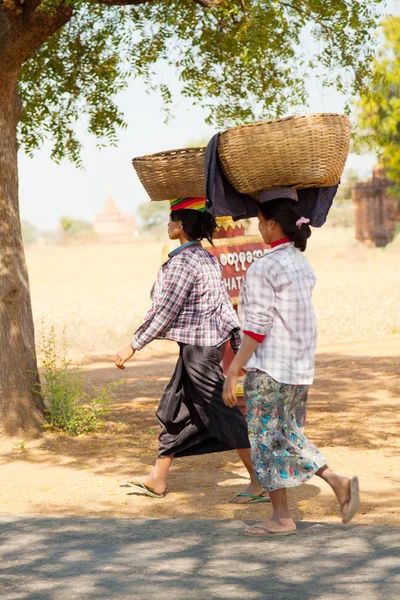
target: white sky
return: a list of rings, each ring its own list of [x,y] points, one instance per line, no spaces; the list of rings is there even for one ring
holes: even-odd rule
[[[66,162],[58,166],[49,159],[49,147],[44,147],[31,159],[21,151],[19,158],[20,190],[20,202],[21,216],[42,230],[56,228],[61,216],[66,215],[72,218],[93,221],[96,212],[102,211],[107,193],[111,190],[119,209],[132,214],[136,211],[138,205],[149,200],[136,176],[131,163],[133,156],[182,147],[192,140],[210,138],[217,131],[205,124],[206,113],[201,108],[192,106],[190,101],[176,97],[175,118],[165,125],[159,95],[148,94],[140,80],[135,80],[128,89],[117,97],[117,102],[124,112],[128,127],[121,132],[118,147],[98,150],[92,137],[84,134],[82,138],[84,143],[83,160],[85,168],[83,172]],[[344,100],[338,93],[319,89],[314,78],[308,84],[310,100],[304,112],[343,112]],[[367,176],[375,161],[374,155],[350,156],[347,165]],[[398,0],[388,0],[385,12],[398,12]],[[162,76],[175,87],[175,77],[172,71]]]

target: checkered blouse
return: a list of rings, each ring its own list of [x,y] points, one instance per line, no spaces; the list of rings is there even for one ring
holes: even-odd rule
[[[131,345],[135,350],[139,350],[156,338],[161,338],[198,346],[217,346],[230,337],[233,348],[236,352],[240,344],[239,321],[229,299],[225,284],[221,276],[221,267],[217,259],[204,249],[199,242],[184,246],[170,254],[170,258],[161,267],[151,293],[152,307],[148,312],[143,323],[135,333]]]
[[[250,266],[247,272],[246,280],[241,290],[239,305],[239,315],[243,330],[266,336],[246,365],[246,369],[257,369],[265,372],[280,383],[299,385],[308,385],[313,382],[314,372],[314,356],[317,339],[317,326],[311,298],[316,279],[313,271],[307,259],[301,251],[295,248],[292,242],[288,242],[271,249]]]

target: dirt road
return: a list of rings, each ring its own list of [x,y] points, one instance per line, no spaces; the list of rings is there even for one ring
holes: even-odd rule
[[[123,374],[125,381],[118,389],[112,411],[101,433],[74,438],[49,434],[38,440],[14,439],[0,442],[0,514],[82,515],[131,517],[216,518],[256,519],[270,510],[268,505],[240,507],[229,503],[230,498],[246,485],[246,475],[234,452],[177,460],[171,471],[168,495],[162,500],[154,500],[129,493],[129,489],[120,486],[132,474],[145,474],[150,470],[157,448],[158,425],[154,415],[159,397],[173,370],[176,352],[173,343],[157,342],[137,356]],[[360,476],[362,491],[362,507],[355,523],[400,525],[400,468],[398,459],[400,447],[400,335],[393,335],[367,342],[321,346],[317,356],[316,380],[309,398],[307,434],[321,448],[335,470],[344,474]],[[296,520],[321,520],[338,523],[338,507],[326,484],[314,477],[310,483],[290,491],[290,501]],[[112,364],[112,356],[89,357],[84,366],[88,384],[101,385],[121,378],[121,373]]]

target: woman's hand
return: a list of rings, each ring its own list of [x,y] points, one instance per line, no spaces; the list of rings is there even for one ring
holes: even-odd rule
[[[128,346],[118,352],[115,359],[115,364],[118,368],[122,370],[125,369],[124,363],[131,359],[135,353],[135,350],[130,346]]]
[[[234,374],[230,374],[229,370],[226,378],[223,389],[223,400],[226,406],[231,408],[237,405],[236,389],[239,377],[238,375]]]
[[[248,335],[244,335],[242,343],[238,352],[230,365],[226,378],[223,390],[223,400],[226,406],[233,407],[237,404],[236,387],[243,368],[246,364],[259,345],[259,341]]]

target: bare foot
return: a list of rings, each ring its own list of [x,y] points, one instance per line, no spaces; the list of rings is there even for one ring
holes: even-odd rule
[[[260,485],[256,482],[252,483],[252,482],[240,493],[247,494],[258,497],[268,497],[268,493],[264,491]],[[246,504],[252,501],[252,498],[247,496],[239,496],[237,495],[232,498],[231,503],[238,504]]]
[[[166,487],[165,483],[161,481],[156,477],[151,474],[147,476],[140,477],[139,480],[134,477],[127,482],[140,486],[140,481],[146,486],[150,491],[158,495],[164,494]]]
[[[287,534],[292,533],[296,531],[296,526],[293,520],[289,518],[285,518],[283,519],[278,519],[274,520],[270,519],[245,528],[244,532],[249,535],[256,535],[283,534]]]
[[[359,481],[357,476],[354,476],[346,487],[347,491],[346,495],[344,500],[340,502],[340,510],[342,518],[342,522],[346,524],[350,523],[359,509],[360,503]]]
[[[340,506],[340,510],[342,518],[343,518],[347,511],[349,501],[350,497],[350,479],[346,477],[337,476],[337,478],[332,488],[339,502]]]

